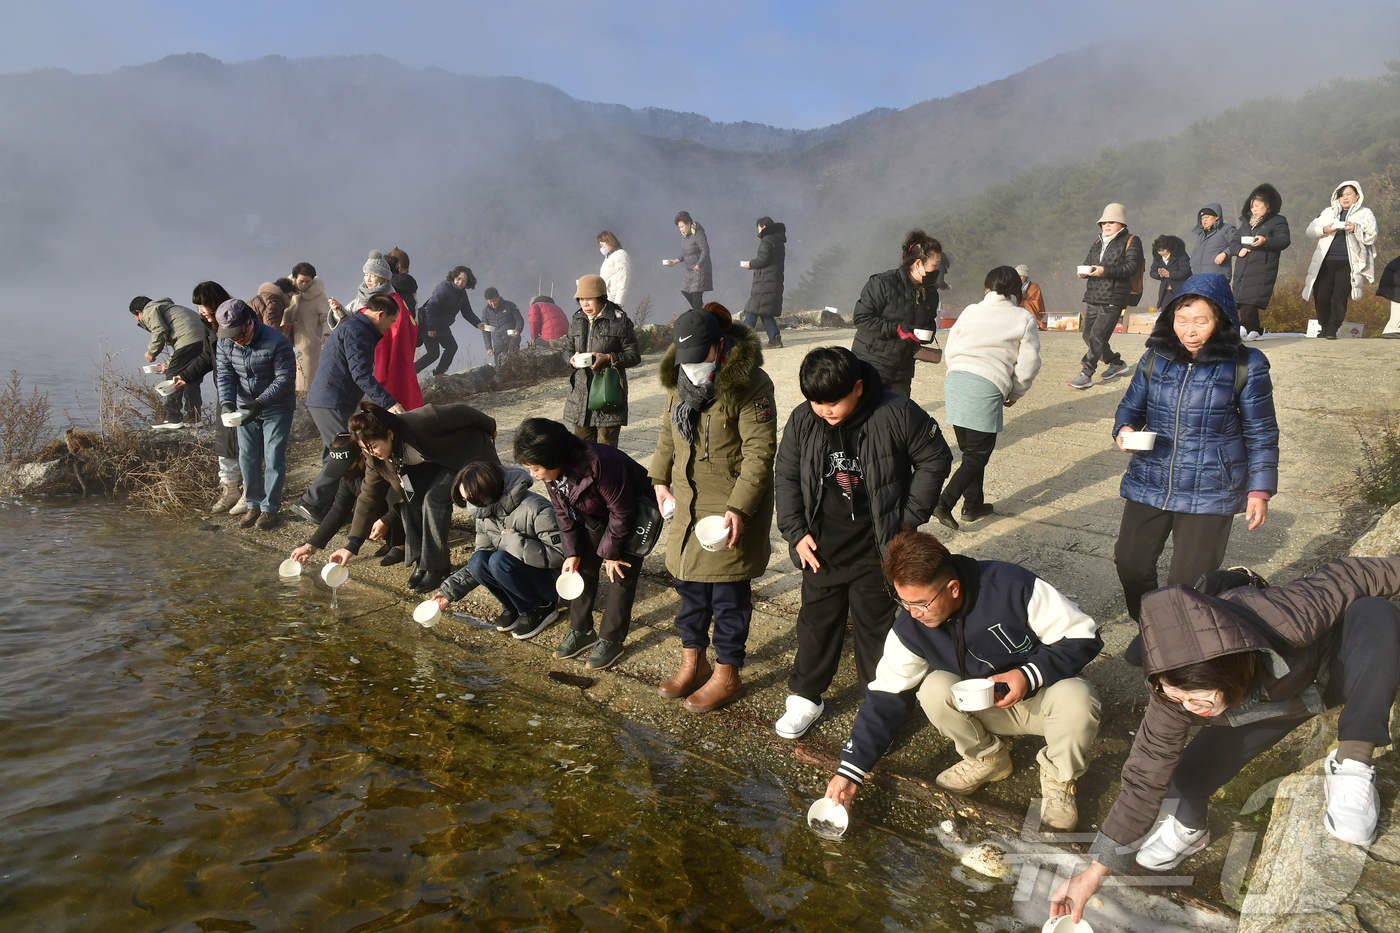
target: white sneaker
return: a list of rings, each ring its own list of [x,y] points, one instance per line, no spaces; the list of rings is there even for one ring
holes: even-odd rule
[[[1239,331],[1241,339],[1247,339],[1248,332],[1244,326],[1240,326]]]
[[[1375,768],[1350,759],[1340,763],[1336,762],[1336,751],[1332,750],[1325,761],[1324,766],[1327,809],[1324,825],[1327,832],[1338,840],[1361,846],[1368,846],[1374,841],[1378,822],[1378,800],[1374,782]]]
[[[1258,331],[1249,331],[1247,335],[1243,338],[1247,341],[1256,341],[1262,339],[1262,333]]]
[[[814,704],[801,696],[789,695],[786,700],[786,713],[776,722],[775,729],[779,736],[792,739],[801,737],[821,715],[824,710],[824,702]]]
[[[1206,848],[1212,842],[1208,829],[1189,830],[1173,816],[1168,815],[1137,852],[1136,861],[1138,865],[1153,871],[1165,871],[1175,869],[1188,857]]]
[[[246,497],[240,496],[239,500],[229,509],[227,514],[231,516],[238,516],[244,514],[248,511],[248,506],[246,501]]]
[[[176,421],[172,422],[155,423],[151,427],[151,431],[171,431],[181,429],[185,424],[181,421]]]

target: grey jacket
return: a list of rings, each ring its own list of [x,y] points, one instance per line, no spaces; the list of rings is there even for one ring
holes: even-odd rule
[[[686,292],[701,292],[713,290],[712,267],[711,256],[705,231],[699,223],[695,221],[691,235],[683,237],[683,248],[677,261],[686,270],[682,290]],[[694,269],[698,264],[699,270]]]
[[[146,352],[152,358],[156,357],[166,345],[176,349],[192,344],[204,344],[206,337],[207,328],[200,316],[193,310],[176,304],[168,297],[154,300],[147,304],[140,314],[138,324],[152,335]]]
[[[1232,273],[1232,257],[1228,252],[1228,248],[1236,233],[1235,225],[1226,221],[1219,203],[1214,202],[1203,206],[1198,212],[1197,221],[1193,231],[1197,240],[1190,256],[1190,267],[1193,274],[1218,273],[1230,277]],[[1213,213],[1219,218],[1210,231],[1206,231],[1200,221],[1201,215],[1207,212]],[[1227,254],[1223,263],[1216,265],[1215,258],[1222,253]]]
[[[556,571],[562,566],[564,558],[561,534],[552,504],[547,498],[530,491],[533,480],[525,470],[517,467],[504,467],[505,487],[500,500],[485,506],[469,505],[467,509],[476,526],[475,551],[504,551],[529,566]],[[445,580],[440,589],[452,601],[460,600],[478,584],[465,566]]]

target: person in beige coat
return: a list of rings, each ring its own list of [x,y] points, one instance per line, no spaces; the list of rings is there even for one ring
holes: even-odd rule
[[[1302,293],[1303,300],[1314,299],[1322,338],[1335,339],[1337,330],[1345,320],[1348,299],[1355,300],[1362,298],[1362,281],[1375,282],[1375,246],[1377,226],[1373,212],[1364,206],[1364,195],[1358,181],[1347,180],[1333,190],[1330,204],[1307,227],[1306,234],[1318,240]]]
[[[298,352],[297,359],[296,391],[298,398],[304,398],[314,380],[318,366],[322,344],[330,331],[330,309],[323,282],[317,275],[314,266],[307,262],[300,262],[292,269],[292,279],[298,291],[284,315],[281,328]]]

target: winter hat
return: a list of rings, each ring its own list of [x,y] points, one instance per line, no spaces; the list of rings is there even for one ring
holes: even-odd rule
[[[712,346],[720,342],[722,335],[718,320],[708,311],[697,311],[692,309],[687,311],[676,319],[673,331],[673,338],[676,350],[675,359],[676,364],[690,364],[704,362],[710,352]]]
[[[380,251],[370,251],[368,259],[362,268],[362,273],[378,276],[387,282],[392,278],[393,272]]]
[[[600,275],[590,274],[580,278],[577,283],[575,299],[590,298],[607,298],[607,289],[605,281]]]
[[[397,273],[404,274],[408,273],[410,265],[410,259],[407,253],[397,246],[387,254],[386,259],[390,261],[391,267],[397,266]]]
[[[693,220],[687,211],[680,211],[675,217],[673,223],[679,223],[683,222],[687,224],[692,224]]]
[[[501,293],[494,287],[488,287],[484,293],[484,299],[488,301],[499,298]]]
[[[1029,277],[1029,273],[1030,271],[1028,265],[1024,264],[1020,264],[1014,267],[1018,275],[1025,277]]]
[[[1099,224],[1107,222],[1117,222],[1125,227],[1128,225],[1126,211],[1124,205],[1120,203],[1114,202],[1107,205],[1104,210],[1103,214],[1097,222]]]
[[[244,329],[252,314],[251,310],[246,303],[239,299],[230,298],[219,305],[215,313],[215,318],[217,326],[217,337],[232,339],[241,336]]]

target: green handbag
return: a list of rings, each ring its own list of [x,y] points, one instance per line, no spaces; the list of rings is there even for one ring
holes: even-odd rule
[[[622,407],[626,402],[620,373],[614,366],[609,365],[592,375],[588,395],[588,410],[604,412],[612,411]]]

